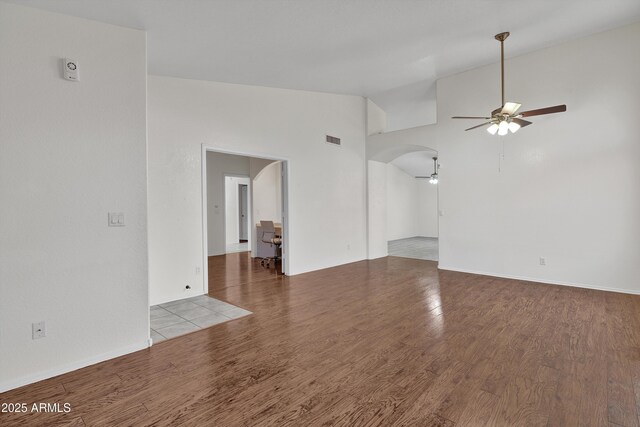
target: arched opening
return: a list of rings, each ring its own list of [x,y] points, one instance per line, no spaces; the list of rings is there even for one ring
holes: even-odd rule
[[[438,261],[439,216],[438,203],[438,184],[429,179],[437,169],[437,160],[438,152],[432,148],[405,144],[381,150],[368,158],[368,239],[369,259],[387,256],[396,256]]]

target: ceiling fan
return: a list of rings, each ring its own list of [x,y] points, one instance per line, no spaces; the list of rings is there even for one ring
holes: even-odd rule
[[[433,157],[434,165],[434,172],[429,176],[417,176],[414,178],[423,179],[429,178],[429,182],[432,184],[437,184],[439,180],[438,175],[438,166],[437,162],[438,158],[437,157]]]
[[[454,116],[453,119],[479,119],[488,120],[488,121],[464,130],[467,131],[489,125],[486,130],[491,134],[506,135],[509,131],[513,133],[517,132],[521,128],[533,123],[522,118],[535,116],[562,112],[566,111],[566,105],[559,105],[533,110],[526,111],[518,113],[521,104],[514,102],[505,102],[504,89],[504,42],[510,34],[509,32],[504,32],[496,35],[494,38],[500,42],[501,52],[501,82],[502,106],[492,111],[490,117],[470,116]]]

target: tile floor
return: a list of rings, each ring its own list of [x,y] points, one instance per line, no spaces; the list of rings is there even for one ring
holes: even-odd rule
[[[417,259],[438,261],[438,238],[420,237],[415,237],[403,239],[388,241],[388,255],[406,258],[412,258]]]
[[[226,253],[229,253],[244,252],[249,250],[248,243],[249,242],[245,242],[241,243],[235,243],[227,244],[226,247]]]
[[[150,308],[151,332],[151,337],[154,343],[179,336],[190,332],[251,314],[252,312],[233,305],[210,297],[205,295],[171,302],[154,306]]]

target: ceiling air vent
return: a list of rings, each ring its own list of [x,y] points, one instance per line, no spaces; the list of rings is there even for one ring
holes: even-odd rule
[[[337,145],[341,145],[341,140],[340,138],[328,135],[326,135],[326,142],[332,144]]]

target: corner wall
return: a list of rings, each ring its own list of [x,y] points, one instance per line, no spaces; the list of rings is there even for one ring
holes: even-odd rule
[[[149,327],[147,267],[146,152],[146,40],[143,32],[0,2],[0,243],[0,391],[6,390],[143,348],[148,347]],[[62,78],[62,60],[66,56],[79,62],[80,82],[70,82]],[[123,212],[125,227],[107,227],[107,212]],[[46,338],[31,340],[31,324],[46,321]]]
[[[430,184],[427,179],[417,179],[389,162],[386,166],[386,196],[387,230],[386,241],[415,237],[438,237],[437,198],[437,185]],[[373,194],[376,190],[372,188],[370,194]],[[376,197],[382,197],[381,193]]]

